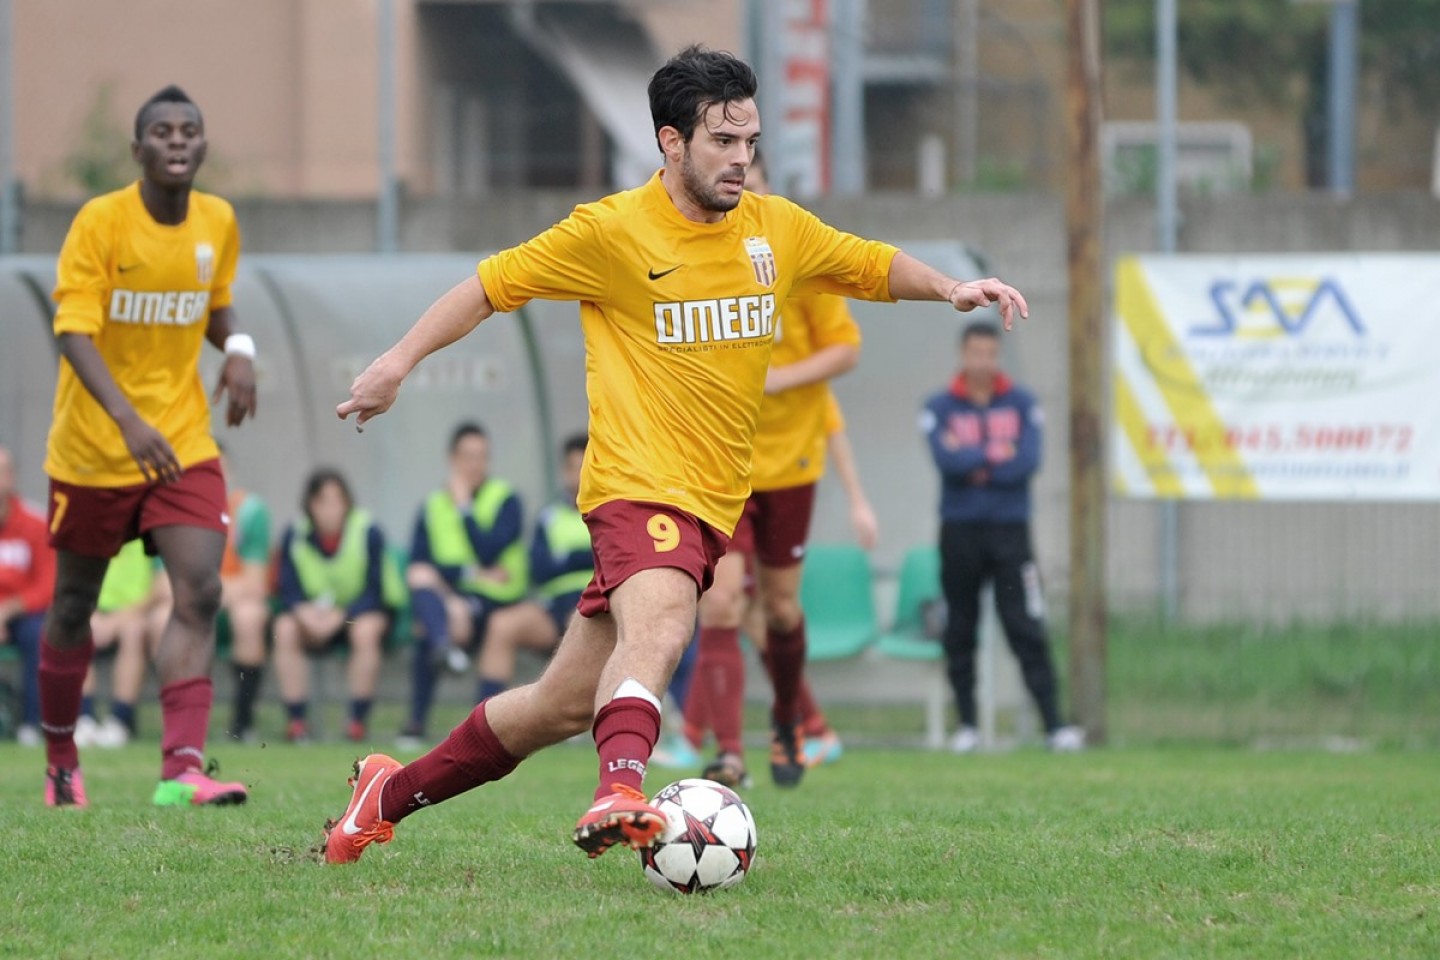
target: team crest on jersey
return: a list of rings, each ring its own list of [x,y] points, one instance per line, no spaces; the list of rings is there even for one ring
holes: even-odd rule
[[[211,243],[196,243],[195,251],[197,275],[198,282],[207,283],[212,281],[214,273],[214,249]]]
[[[765,237],[750,237],[745,240],[746,249],[752,265],[757,282],[766,287],[773,286],[777,278],[777,269],[774,254]]]

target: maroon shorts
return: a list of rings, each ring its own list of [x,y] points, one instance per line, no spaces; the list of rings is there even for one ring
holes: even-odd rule
[[[773,568],[793,567],[803,561],[815,499],[815,484],[811,483],[781,489],[753,492],[746,508],[753,528],[754,550],[760,565]]]
[[[671,567],[681,570],[693,577],[700,593],[710,587],[716,562],[726,554],[729,537],[683,510],[661,504],[620,500],[606,503],[585,514],[584,519],[590,532],[595,563],[594,576],[581,595],[577,609],[582,616],[590,617],[609,611],[609,594],[636,573],[648,569]]]
[[[121,487],[92,487],[51,479],[48,517],[51,547],[85,556],[111,558],[130,540],[145,536],[148,550],[153,553],[148,538],[150,531],[162,526],[188,526],[214,530],[225,536],[229,523],[226,487],[218,459],[211,459],[187,467],[173,484],[151,483]]]

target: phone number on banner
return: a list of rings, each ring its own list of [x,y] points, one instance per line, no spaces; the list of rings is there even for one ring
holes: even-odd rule
[[[1402,423],[1379,423],[1354,425],[1276,424],[1199,428],[1170,424],[1150,424],[1148,431],[1148,442],[1151,448],[1169,453],[1187,451],[1202,455],[1222,450],[1259,453],[1293,453],[1300,452],[1398,455],[1410,453],[1414,434],[1414,425]]]

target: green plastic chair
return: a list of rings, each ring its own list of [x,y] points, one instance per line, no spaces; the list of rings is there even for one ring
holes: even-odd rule
[[[872,587],[872,574],[867,555],[859,547],[851,545],[817,545],[807,548],[799,597],[806,617],[807,657],[810,661],[846,659],[858,655],[874,641],[878,627]]]
[[[929,661],[942,659],[943,654],[942,645],[924,634],[924,608],[942,596],[940,577],[940,561],[938,549],[932,546],[912,548],[904,555],[900,572],[897,603],[892,628],[879,637],[878,649],[885,656],[895,659]]]

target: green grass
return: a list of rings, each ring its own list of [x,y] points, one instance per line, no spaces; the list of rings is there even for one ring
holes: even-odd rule
[[[0,746],[0,800],[6,809],[0,956],[29,957],[617,957],[693,957],[1276,958],[1434,957],[1440,937],[1436,911],[1440,756],[1402,751],[1344,755],[1177,748],[1052,756],[1035,751],[967,758],[900,751],[851,751],[839,765],[815,772],[797,792],[781,793],[763,781],[747,794],[761,831],[758,861],[745,884],[712,897],[662,895],[644,880],[633,855],[616,851],[590,863],[569,843],[568,832],[593,785],[593,752],[562,746],[530,761],[512,778],[419,814],[399,826],[396,841],[349,868],[322,867],[311,853],[322,820],[344,808],[349,750],[339,746],[222,748],[227,773],[253,785],[252,804],[234,809],[156,810],[146,805],[156,769],[153,742],[85,759],[91,809],[53,812],[40,806],[39,753]]]
[[[1174,742],[1295,744],[1345,741],[1394,746],[1440,747],[1440,731],[1432,720],[1440,711],[1440,625],[1429,623],[1383,625],[1345,624],[1285,625],[1228,624],[1167,628],[1134,617],[1112,620],[1109,648],[1110,725],[1115,742],[1152,744]]]

